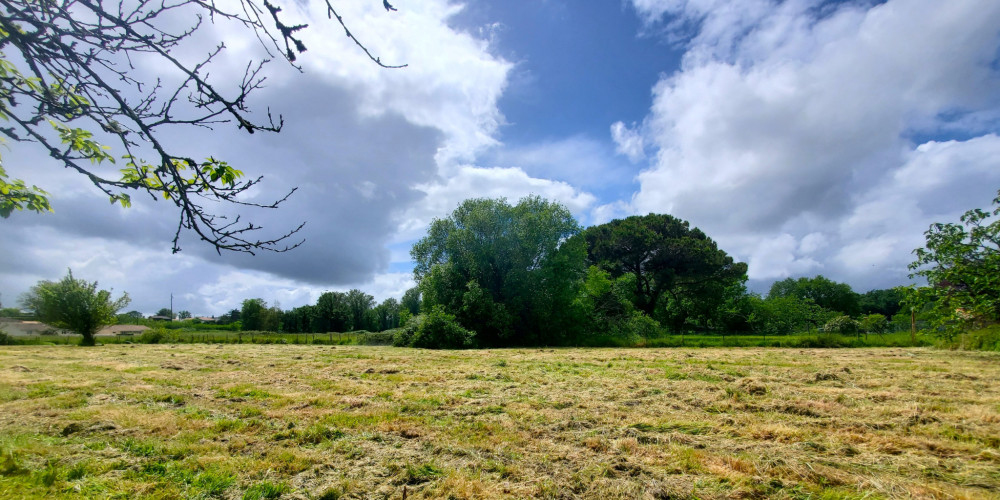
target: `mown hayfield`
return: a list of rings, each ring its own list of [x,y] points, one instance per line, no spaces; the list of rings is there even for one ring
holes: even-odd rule
[[[27,346],[0,348],[0,498],[84,497],[94,498],[636,498],[1000,498],[1000,354],[964,353],[925,349],[533,349],[438,351],[359,346],[236,345],[108,345],[99,347]]]

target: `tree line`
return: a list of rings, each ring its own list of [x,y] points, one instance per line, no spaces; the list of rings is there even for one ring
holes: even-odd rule
[[[875,290],[859,295],[848,286],[820,276],[777,281],[765,297],[747,291],[747,264],[736,261],[702,231],[673,216],[662,214],[634,216],[582,229],[565,207],[536,197],[526,197],[513,206],[502,199],[473,199],[465,201],[448,217],[434,221],[427,234],[412,249],[422,314],[405,324],[396,344],[430,347],[442,341],[442,347],[532,345],[578,345],[609,337],[637,338],[684,332],[747,332],[776,335],[827,327],[846,333],[865,330],[880,334],[889,328],[889,318],[898,313],[903,293],[897,290]],[[855,323],[832,322],[844,316]],[[424,317],[434,319],[429,327]]]
[[[928,246],[917,250],[913,276],[926,277],[928,285],[855,292],[850,286],[821,276],[789,278],[775,282],[765,296],[747,291],[747,264],[734,260],[702,231],[673,216],[662,214],[629,217],[583,229],[563,205],[532,196],[511,205],[504,199],[469,199],[446,217],[432,221],[427,234],[411,248],[416,285],[399,299],[390,298],[378,303],[364,291],[324,292],[315,303],[286,310],[258,298],[244,300],[242,305],[219,318],[220,323],[236,323],[239,329],[297,333],[312,333],[393,330],[396,345],[431,347],[586,345],[605,338],[635,339],[685,332],[752,333],[778,336],[803,331],[879,334],[919,317],[931,332],[949,339],[964,328],[990,326],[1000,320],[999,223],[988,219],[1000,213],[1000,195],[992,212],[977,209],[964,214],[961,224],[935,224],[927,231]],[[74,279],[71,273],[60,282],[40,282],[21,301],[43,321],[48,317],[57,325],[73,325],[72,317],[51,318],[59,311],[82,311],[87,303],[105,319],[127,303],[127,296],[112,302],[110,292],[96,290],[96,284]],[[74,328],[90,343],[98,320]]]

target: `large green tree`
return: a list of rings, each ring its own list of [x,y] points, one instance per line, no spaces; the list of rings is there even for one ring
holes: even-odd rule
[[[297,307],[283,313],[282,320],[283,331],[294,333],[303,333],[314,332],[311,327],[312,319],[315,315],[315,306],[311,305],[306,305]]]
[[[832,311],[837,311],[849,316],[856,316],[861,312],[860,297],[848,284],[835,282],[821,275],[811,278],[802,277],[797,279],[791,277],[774,283],[769,291],[768,298],[794,297],[806,300],[811,300],[819,306]]]
[[[928,286],[917,290],[917,300],[933,309],[937,326],[950,333],[973,324],[1000,321],[1000,218],[993,218],[1000,215],[1000,191],[993,201],[993,210],[973,209],[962,215],[959,223],[935,223],[925,232],[926,242],[925,246],[914,251],[917,259],[909,266],[914,272],[912,277],[920,276],[926,279]]]
[[[557,343],[569,331],[567,315],[584,271],[584,250],[582,245],[566,241],[580,230],[569,210],[559,204],[530,195],[513,206],[504,199],[467,199],[446,218],[433,221],[426,236],[414,245],[411,254],[416,264],[414,272],[423,298],[422,310],[428,310],[440,304],[465,327],[477,333],[477,342],[487,345]]]
[[[102,327],[116,323],[116,313],[130,303],[128,295],[123,293],[121,297],[113,300],[111,290],[98,290],[97,283],[74,278],[70,270],[65,278],[57,282],[41,281],[30,289],[21,299],[22,306],[32,311],[38,320],[56,327],[67,329],[83,336],[81,344],[91,346],[95,344],[95,335]]]
[[[353,325],[351,310],[347,300],[347,294],[340,292],[324,292],[318,299],[315,308],[315,313],[313,317],[312,331],[317,332],[343,332],[351,330]]]
[[[302,225],[274,238],[256,236],[259,225],[215,212],[214,202],[275,208],[288,197],[261,204],[239,197],[262,180],[243,177],[243,172],[216,158],[195,159],[182,146],[163,139],[166,130],[196,126],[210,128],[226,121],[251,134],[260,131],[280,131],[284,122],[268,113],[260,120],[250,112],[251,95],[263,85],[262,65],[271,59],[284,58],[291,63],[306,49],[298,33],[307,26],[285,24],[279,3],[266,0],[240,0],[222,3],[193,0],[166,2],[109,2],[89,0],[5,0],[0,3],[0,141],[35,145],[66,168],[79,173],[113,202],[128,207],[135,192],[166,199],[176,207],[179,218],[173,242],[174,251],[179,250],[179,234],[186,229],[219,250],[253,252],[259,249],[282,251],[298,245],[287,241]],[[205,38],[196,34],[207,20],[244,28],[247,36],[259,40],[268,52],[267,60],[245,63],[245,75],[211,78],[213,65],[226,44],[204,47]],[[9,176],[0,164],[0,217],[8,217],[14,210],[52,211],[46,191]],[[370,53],[345,25],[333,2],[327,2],[328,13],[375,64],[391,68]],[[156,65],[177,78],[134,70],[138,64]],[[46,173],[39,171],[34,177],[44,179]]]
[[[419,287],[415,286],[405,291],[400,303],[401,307],[406,309],[410,315],[416,315],[420,313],[421,299],[421,292]]]
[[[687,222],[665,214],[650,214],[645,216],[632,216],[589,228],[581,234],[586,242],[588,261],[611,273],[612,279],[629,273],[634,278],[633,299],[635,307],[649,316],[665,320],[676,330],[682,327],[689,317],[719,308],[724,299],[724,290],[746,280],[747,264],[736,261],[717,246],[715,242],[697,228],[691,228]]]
[[[265,311],[267,308],[265,299],[259,298],[254,298],[252,299],[245,299],[242,303],[241,315],[242,321],[242,329],[247,330],[264,330],[263,326]]]
[[[380,304],[374,308],[373,312],[375,319],[375,326],[374,330],[381,331],[396,328],[400,325],[400,312],[402,308],[399,301],[394,298],[387,298]]]
[[[351,322],[354,330],[369,329],[374,331],[374,321],[369,321],[371,311],[375,305],[374,297],[358,289],[352,289],[347,292],[345,299],[350,312]]]
[[[891,289],[879,289],[871,290],[860,295],[859,300],[859,304],[862,314],[880,314],[888,318],[890,318],[899,312],[901,308],[901,303],[906,295],[899,289],[893,288]]]

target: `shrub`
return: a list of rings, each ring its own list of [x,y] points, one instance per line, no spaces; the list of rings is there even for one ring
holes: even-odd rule
[[[423,321],[426,315],[420,314],[410,317],[399,329],[391,330],[393,333],[393,345],[399,347],[409,347],[413,345],[413,338]]]
[[[394,344],[394,336],[393,331],[374,332],[360,331],[355,333],[357,334],[358,343],[364,345],[389,345]]]
[[[448,349],[463,348],[471,346],[475,334],[459,325],[453,315],[446,312],[443,306],[435,305],[418,327],[412,339],[412,346],[433,349]]]
[[[15,339],[4,331],[5,330],[0,329],[0,345],[15,345],[16,343]]]
[[[868,333],[880,335],[885,333],[889,330],[890,324],[886,317],[883,314],[868,314],[862,318],[859,325],[860,329],[866,333]]]
[[[832,333],[853,334],[857,333],[861,330],[861,326],[859,323],[848,316],[844,315],[833,318],[822,327],[822,331],[826,333]]]
[[[628,319],[620,324],[619,333],[622,336],[637,336],[645,339],[658,337],[662,332],[661,326],[659,322],[640,311],[632,311]]]
[[[156,330],[147,330],[138,336],[137,341],[144,344],[157,344],[161,342],[164,337],[164,333],[160,331]]]
[[[947,340],[943,340],[939,345],[943,348],[993,351],[1000,351],[1000,324],[995,324],[982,329],[967,331],[961,334],[957,334],[953,339]]]

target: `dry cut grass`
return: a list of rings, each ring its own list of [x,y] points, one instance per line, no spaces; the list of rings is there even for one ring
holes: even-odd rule
[[[538,349],[430,351],[382,347],[221,345],[119,346],[96,347],[15,347],[0,349],[0,498],[173,498],[1000,498],[1000,355],[913,349],[824,350],[732,349]]]

